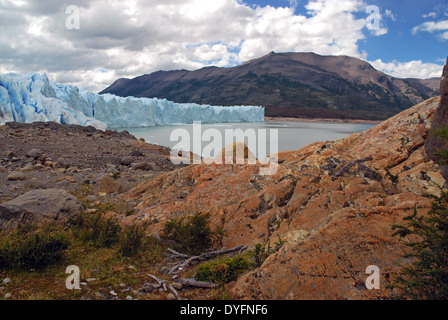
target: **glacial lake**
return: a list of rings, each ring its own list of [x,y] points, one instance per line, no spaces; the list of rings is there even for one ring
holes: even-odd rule
[[[377,124],[353,123],[337,123],[315,122],[287,121],[268,121],[261,123],[227,123],[201,124],[201,135],[209,129],[218,129],[223,138],[227,129],[232,130],[240,129],[244,131],[248,129],[253,129],[257,134],[257,143],[264,138],[258,133],[266,129],[266,141],[261,141],[266,144],[266,150],[270,155],[270,137],[274,137],[271,132],[276,129],[278,133],[278,152],[297,150],[312,143],[320,141],[333,141],[347,136],[353,133],[361,132],[373,127]],[[121,131],[126,130],[139,139],[144,138],[146,142],[172,148],[178,144],[178,141],[170,141],[170,137],[173,131],[177,129],[183,129],[190,134],[190,146],[192,145],[193,129],[193,124],[181,125],[159,126],[140,128],[121,128],[116,130]],[[203,141],[202,149],[211,142]],[[188,149],[185,144],[183,150]]]

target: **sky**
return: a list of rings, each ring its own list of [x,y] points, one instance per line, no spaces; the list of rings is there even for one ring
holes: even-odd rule
[[[207,66],[232,67],[273,52],[313,52],[323,55],[346,55],[365,60],[381,71],[399,78],[423,78],[440,77],[448,55],[448,0],[68,0],[0,0],[0,73],[46,73],[52,81],[74,85],[95,92],[101,91],[119,78],[131,78],[160,70],[197,69]]]

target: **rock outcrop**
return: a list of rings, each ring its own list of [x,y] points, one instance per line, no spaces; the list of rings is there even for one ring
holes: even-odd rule
[[[80,201],[72,195],[63,190],[57,189],[51,189],[43,190],[37,189],[26,193],[6,203],[0,204],[0,229],[13,227],[19,224],[51,222],[64,222],[68,219],[78,214],[82,211],[82,205]]]
[[[243,276],[231,287],[234,297],[240,299],[371,299],[392,297],[395,293],[386,287],[398,270],[396,263],[408,263],[402,257],[408,248],[392,235],[391,225],[399,223],[416,208],[420,214],[427,212],[432,204],[428,194],[437,194],[445,181],[437,164],[424,156],[424,146],[430,130],[432,117],[441,99],[432,98],[368,130],[334,142],[318,142],[299,150],[279,154],[279,168],[273,176],[260,176],[258,165],[193,165],[150,179],[122,195],[123,199],[139,202],[134,215],[123,218],[123,223],[149,223],[148,232],[160,231],[166,221],[200,211],[210,213],[212,224],[224,227],[228,234],[224,241],[226,247],[244,244],[250,246],[270,238],[275,242],[278,234],[286,242],[279,252],[270,256],[260,268]],[[381,272],[381,290],[366,290],[366,268],[371,265],[377,265]]]
[[[434,118],[432,124],[432,129],[438,130],[443,128],[448,125],[448,58],[447,63],[444,68],[440,87],[441,98],[440,103],[435,113]],[[434,154],[440,149],[448,149],[448,141],[442,141],[435,136],[431,134],[428,138],[425,145],[426,153],[432,160],[436,161],[440,161],[441,157]],[[445,179],[448,179],[448,166],[442,165],[441,167],[442,173]]]

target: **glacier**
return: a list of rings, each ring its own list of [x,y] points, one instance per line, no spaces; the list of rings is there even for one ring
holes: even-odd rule
[[[120,97],[110,94],[98,94],[70,85],[55,83],[49,80],[46,74],[31,73],[27,74],[8,73],[0,76],[0,126],[8,122],[22,122],[29,123],[39,121],[53,121],[63,124],[76,124],[84,126],[92,126],[100,130],[104,130],[108,128],[143,127],[179,124],[191,124],[195,121],[206,123],[264,122],[264,108],[260,106],[232,106],[234,107],[202,105],[191,103],[175,103],[165,99],[151,98]]]

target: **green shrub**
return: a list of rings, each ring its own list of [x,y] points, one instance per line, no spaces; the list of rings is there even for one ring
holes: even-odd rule
[[[267,251],[265,243],[259,243],[255,245],[254,249],[249,252],[253,260],[255,267],[261,267],[261,266],[267,258],[269,256],[268,251],[269,253],[269,248]]]
[[[85,243],[88,243],[98,248],[110,247],[118,242],[119,240],[121,228],[119,225],[117,220],[112,218],[104,218],[102,211],[93,215],[82,213],[69,220],[69,224],[73,233],[74,237]]]
[[[166,249],[155,237],[151,236],[146,236],[144,241],[138,252],[140,259],[144,261],[144,263],[152,265],[163,261],[166,256]]]
[[[230,282],[236,280],[238,276],[242,271],[250,269],[251,263],[248,259],[240,255],[239,256],[222,258],[222,259],[208,263],[200,264],[196,269],[196,274],[195,279],[199,281],[209,281],[221,284]]]
[[[121,255],[129,257],[135,255],[139,250],[141,248],[145,245],[145,226],[139,226],[134,224],[123,229],[120,237],[119,248]]]
[[[414,262],[410,265],[402,268],[400,275],[392,282],[392,287],[400,289],[403,298],[417,299],[444,300],[448,300],[448,192],[442,191],[441,197],[434,197],[431,210],[425,215],[418,216],[416,209],[411,216],[404,218],[405,225],[395,225],[391,228],[395,231],[393,235],[408,240],[407,246],[413,250],[404,258],[412,258]]]
[[[167,222],[163,227],[161,237],[166,240],[174,241],[178,246],[178,250],[184,253],[194,255],[203,253],[212,246],[214,235],[209,226],[209,214],[204,214],[197,212],[192,216],[187,218],[173,219]]]
[[[63,234],[50,232],[49,230],[42,230],[26,234],[24,230],[17,230],[5,237],[0,242],[0,269],[15,269],[15,268],[28,270],[33,269],[43,269],[61,260],[64,250],[66,250],[70,244],[68,238]]]
[[[253,250],[249,251],[249,253],[253,260],[253,263],[256,268],[261,267],[261,266],[268,257],[272,254],[280,250],[280,248],[284,245],[285,241],[281,239],[279,235],[277,233],[278,240],[274,243],[274,247],[272,248],[271,246],[270,239],[257,244],[255,246]]]

